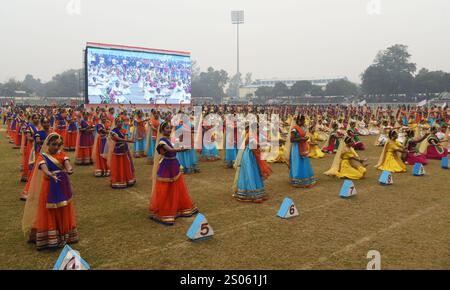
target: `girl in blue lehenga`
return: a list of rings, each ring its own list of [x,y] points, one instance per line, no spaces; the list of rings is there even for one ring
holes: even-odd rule
[[[256,147],[252,146],[257,139],[249,140],[249,134],[246,132],[246,144],[245,149],[240,149],[234,166],[236,169],[235,179],[233,187],[233,197],[239,201],[260,203],[268,199],[264,187],[264,180],[268,178],[272,172],[272,170],[264,160],[261,160],[260,152],[259,148],[251,149]],[[248,132],[248,127],[246,129]]]
[[[292,186],[296,187],[309,188],[313,186],[317,183],[317,179],[314,177],[314,173],[308,156],[309,152],[308,137],[306,136],[307,132],[305,126],[305,118],[303,114],[297,118],[296,123],[291,125],[291,136],[286,151],[289,156],[286,156],[288,161],[288,165],[290,169],[290,182]]]
[[[154,152],[156,147],[156,143],[157,133],[160,123],[158,114],[156,110],[152,109],[151,113],[151,117],[149,119],[147,130],[146,144],[147,160],[147,164],[153,164],[154,160]]]
[[[201,160],[204,161],[216,161],[220,159],[219,154],[215,140],[215,138],[216,134],[214,132],[212,135],[211,141],[209,144],[205,144],[205,142],[202,142]],[[206,131],[210,130],[213,126],[205,126],[207,127],[203,127],[203,135],[204,135]]]
[[[237,157],[238,151],[236,146],[237,140],[237,133],[236,122],[232,121],[232,124],[226,126],[226,138],[225,142],[226,146],[225,151],[225,166],[228,168],[233,168],[234,163]],[[233,133],[234,131],[234,137],[233,135],[232,137]]]
[[[185,124],[181,123],[176,126],[176,130],[177,138],[182,145],[188,148],[188,146],[183,144],[183,140],[184,136],[191,136],[191,140],[190,149],[178,152],[177,153],[177,158],[182,168],[183,173],[187,174],[192,173],[196,173],[200,172],[198,168],[198,159],[193,144],[193,140],[192,127],[190,123]]]

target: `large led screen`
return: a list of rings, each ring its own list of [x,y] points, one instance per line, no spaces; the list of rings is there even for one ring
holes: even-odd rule
[[[91,104],[187,104],[191,102],[191,59],[189,53],[172,53],[168,51],[159,51],[148,49],[135,50],[129,49],[120,49],[113,47],[93,47],[87,46],[86,50],[87,102]]]

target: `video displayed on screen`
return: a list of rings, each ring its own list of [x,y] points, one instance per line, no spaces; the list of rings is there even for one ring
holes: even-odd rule
[[[89,104],[189,104],[191,100],[191,60],[189,55],[164,54],[153,52],[87,47],[86,71],[87,79],[87,95]]]

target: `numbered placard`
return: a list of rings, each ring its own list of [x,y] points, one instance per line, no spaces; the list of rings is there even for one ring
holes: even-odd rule
[[[393,177],[392,172],[388,171],[383,171],[381,175],[380,176],[379,180],[380,184],[385,185],[392,185],[393,183]]]
[[[279,210],[277,214],[277,216],[284,219],[288,219],[294,217],[299,216],[299,212],[292,199],[286,197],[283,201]]]
[[[192,224],[187,233],[188,238],[191,240],[200,240],[208,238],[211,238],[214,234],[213,228],[210,226],[204,215],[200,214],[198,214]]]
[[[416,176],[423,176],[425,173],[424,166],[420,163],[415,163],[414,167],[413,168],[413,175]]]
[[[445,169],[449,169],[449,158],[447,157],[443,157],[441,160],[441,167]]]
[[[54,266],[53,270],[89,270],[90,268],[89,264],[83,259],[81,257],[79,253],[71,248],[69,245],[66,245],[61,252]]]
[[[348,198],[353,196],[357,194],[357,192],[354,183],[350,180],[345,180],[341,188],[339,195],[343,198]]]

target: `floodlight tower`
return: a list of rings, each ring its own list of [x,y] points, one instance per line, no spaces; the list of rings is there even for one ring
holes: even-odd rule
[[[239,24],[244,24],[244,11],[242,10],[232,10],[231,13],[232,24],[236,24],[237,28],[237,74],[238,78],[237,87],[237,96],[239,97],[240,77],[239,72],[240,74],[239,65]]]

